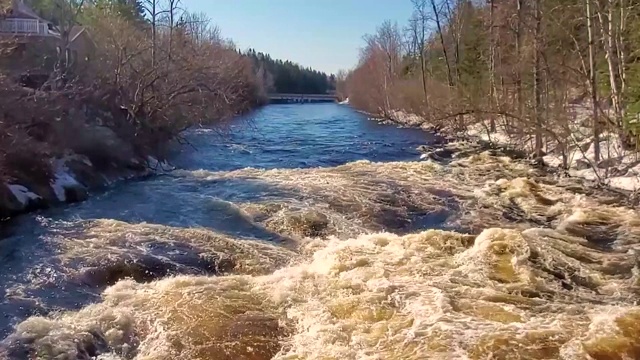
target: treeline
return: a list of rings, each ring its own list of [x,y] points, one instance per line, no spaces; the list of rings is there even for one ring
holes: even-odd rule
[[[640,3],[625,0],[487,0],[482,2],[466,0],[413,0],[414,12],[408,23],[401,26],[385,21],[374,34],[366,36],[359,63],[354,70],[339,76],[338,92],[354,106],[390,118],[396,109],[419,115],[435,127],[460,132],[475,124],[486,124],[487,133],[500,131],[520,140],[522,144],[530,143],[537,158],[541,157],[546,144],[553,142],[561,152],[575,145],[575,114],[573,105],[578,104],[590,110],[586,125],[590,130],[598,162],[600,137],[603,132],[615,133],[627,148],[638,147],[640,124],[637,120],[640,109]]]
[[[180,131],[194,122],[212,122],[248,109],[261,101],[259,84],[251,70],[251,61],[237,52],[233,43],[222,38],[219,30],[205,14],[188,12],[180,0],[96,0],[91,2],[80,0],[31,0],[41,4],[36,8],[55,20],[63,37],[69,34],[72,27],[78,25],[87,28],[88,33],[96,47],[91,55],[89,67],[71,75],[74,81],[85,86],[119,89],[122,107],[128,109],[132,117],[147,122],[152,126],[170,127],[170,131]]]
[[[283,93],[306,94],[324,94],[335,89],[335,76],[304,67],[291,61],[275,60],[268,54],[257,52],[253,49],[249,49],[246,54],[253,62],[257,77],[262,85],[268,92]]]

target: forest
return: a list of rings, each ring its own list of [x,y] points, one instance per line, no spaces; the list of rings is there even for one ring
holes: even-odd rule
[[[356,69],[338,74],[338,93],[356,107],[381,117],[392,118],[397,111],[417,115],[433,128],[460,134],[480,124],[489,135],[498,133],[507,134],[516,144],[529,145],[533,157],[540,159],[551,148],[562,153],[565,167],[569,150],[583,145],[577,138],[577,130],[583,131],[594,148],[596,164],[601,158],[601,139],[612,134],[626,149],[637,149],[640,132],[638,117],[640,110],[640,2],[624,0],[412,0],[414,13],[406,24],[382,23],[374,34],[367,34]]]
[[[335,77],[333,74],[329,75],[312,69],[303,67],[290,61],[275,60],[268,54],[257,52],[253,49],[249,49],[246,54],[253,62],[254,66],[257,70],[257,78],[261,83],[269,92],[282,93],[305,94],[325,94],[335,89]]]

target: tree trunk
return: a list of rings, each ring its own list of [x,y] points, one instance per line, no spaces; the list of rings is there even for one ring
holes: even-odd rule
[[[448,85],[453,88],[453,80],[451,68],[448,56],[447,49],[444,38],[441,25],[439,13],[435,4],[435,0],[430,0],[435,17],[438,32],[441,45],[442,46],[444,59],[446,64],[447,72]]]
[[[428,114],[429,108],[427,81],[426,61],[425,54],[427,17],[426,12],[426,4],[425,0],[414,0],[413,3],[416,16],[413,22],[416,51],[419,49],[419,56],[421,71],[421,78],[423,90],[425,109]]]
[[[449,31],[453,39],[454,47],[453,61],[454,63],[453,72],[454,74],[455,84],[460,84],[461,80],[460,67],[460,46],[461,36],[460,36],[462,25],[460,19],[460,14],[462,10],[461,5],[459,0],[457,2],[457,6],[454,19],[454,12],[451,7],[449,0],[445,0],[445,4],[447,9],[449,22]]]
[[[490,44],[490,80],[489,99],[490,109],[493,110],[497,102],[495,98],[497,96],[495,76],[495,71],[496,67],[495,63],[496,51],[496,46],[494,24],[494,0],[490,0],[489,6],[490,6],[489,26]],[[495,133],[496,129],[495,117],[491,115],[490,122],[490,131]]]
[[[424,53],[424,42],[423,40],[422,45],[420,51],[421,72],[422,78],[422,84],[424,95],[424,102],[426,110],[427,114],[429,110],[429,104],[428,95],[427,84],[426,67]]]
[[[598,16],[602,35],[605,54],[608,66],[609,75],[611,90],[611,100],[616,122],[619,131],[622,131],[622,114],[618,71],[617,55],[615,49],[615,40],[613,20],[613,0],[608,0],[608,4],[607,15],[603,14],[602,8],[598,13]]]
[[[447,50],[441,25],[439,13],[435,4],[435,0],[430,0],[435,17],[436,23],[441,45],[443,50],[443,54],[446,65],[447,71],[447,76],[449,88],[452,89],[454,85],[452,73]],[[458,121],[458,126],[461,131],[463,128],[463,122],[459,116]]]
[[[152,35],[152,45],[151,49],[152,61],[152,69],[155,69],[156,63],[156,49],[157,41],[156,43],[157,27],[157,22],[156,24],[157,17],[156,0],[151,0],[152,2],[151,7],[151,11]]]
[[[168,61],[169,59],[167,66],[170,66],[172,58],[173,52],[172,54],[173,45],[174,29],[176,25],[176,13],[180,4],[180,0],[169,0],[168,2],[169,10],[168,8],[169,16],[169,28]]]
[[[541,65],[541,50],[542,46],[541,35],[541,14],[539,1],[533,1],[534,13],[534,69],[533,73],[534,79],[534,106],[535,128],[535,153],[534,155],[537,162],[542,161],[542,155],[543,139],[542,134],[543,130],[542,109],[542,88]]]
[[[600,161],[600,126],[598,116],[598,105],[597,82],[597,76],[595,66],[595,46],[594,42],[592,18],[591,4],[591,0],[585,0],[586,14],[588,31],[589,61],[589,81],[592,104],[592,123],[593,129],[594,151],[594,158],[596,163]]]
[[[421,14],[420,25],[420,31],[419,44],[420,54],[419,56],[421,68],[421,76],[423,91],[425,108],[428,114],[429,109],[429,105],[427,83],[427,74],[425,61],[426,61],[424,54],[425,54],[425,43],[426,39],[425,28],[426,27],[425,20],[423,14]]]
[[[624,48],[624,34],[626,26],[625,0],[620,0],[620,17],[619,26],[616,38],[616,44],[617,54],[619,62],[618,71],[619,69],[620,89],[621,97],[625,99],[626,81],[625,67],[626,65],[626,54]]]
[[[515,48],[516,56],[516,61],[519,62],[521,58],[522,36],[522,22],[523,0],[517,0],[517,15],[516,38]],[[519,115],[522,116],[524,112],[524,105],[522,91],[522,83],[520,69],[516,68],[516,77],[515,81],[516,91],[516,99],[518,110]]]

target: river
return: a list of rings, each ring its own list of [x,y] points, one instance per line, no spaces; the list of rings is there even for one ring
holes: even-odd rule
[[[418,130],[381,125],[346,107],[335,104],[271,105],[226,124],[223,130],[195,129],[185,135],[191,145],[178,148],[171,161],[178,169],[143,181],[128,182],[80,203],[17,218],[6,227],[0,246],[0,266],[2,355],[12,359],[457,359],[619,359],[640,357],[640,320],[637,248],[640,241],[640,220],[634,211],[620,206],[606,193],[594,192],[571,180],[545,177],[525,165],[495,154],[479,153],[454,159],[449,165],[419,160],[418,146],[435,141],[433,136]]]

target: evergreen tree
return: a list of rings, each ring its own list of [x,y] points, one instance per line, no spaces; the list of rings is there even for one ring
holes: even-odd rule
[[[327,74],[289,61],[275,60],[271,58],[269,54],[265,54],[261,52],[256,52],[255,49],[247,49],[246,54],[253,62],[255,71],[262,77],[267,84],[271,85],[269,91],[280,93],[309,94],[324,94],[335,89],[335,77]]]

